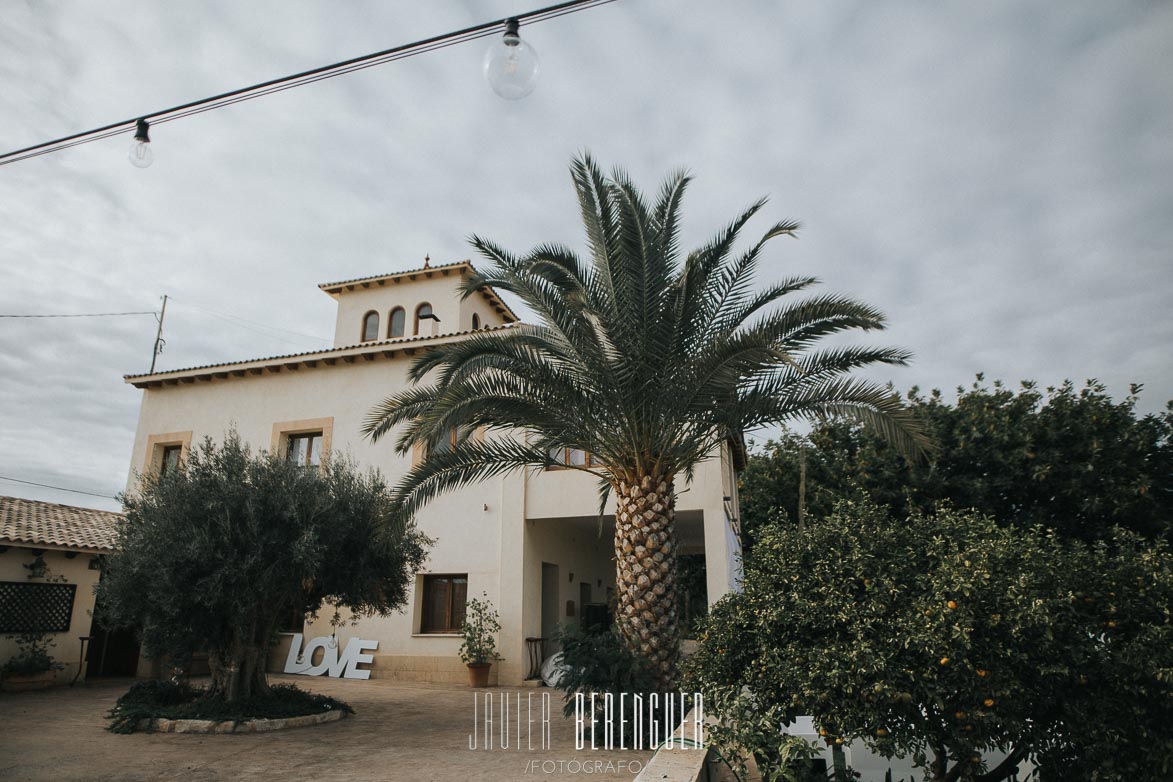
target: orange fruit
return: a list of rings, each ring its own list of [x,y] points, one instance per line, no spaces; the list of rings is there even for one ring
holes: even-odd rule
[[[988,708],[993,707],[995,703],[994,699],[988,698],[983,701],[984,705]]]
[[[939,662],[941,666],[945,666],[949,664],[951,658],[947,657],[942,657]]]
[[[957,608],[957,604],[955,601],[951,600],[947,602],[947,604],[948,608],[952,610]]]
[[[983,678],[987,676],[987,671],[983,669],[977,669],[976,672],[977,676]]]

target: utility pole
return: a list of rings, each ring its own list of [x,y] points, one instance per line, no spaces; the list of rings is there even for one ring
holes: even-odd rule
[[[149,373],[153,374],[155,371],[157,357],[166,341],[162,340],[162,332],[168,296],[163,294],[161,311],[158,317],[158,326],[156,338],[154,343],[151,364]]]

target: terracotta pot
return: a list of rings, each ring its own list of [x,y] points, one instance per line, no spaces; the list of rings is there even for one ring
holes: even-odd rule
[[[56,681],[56,670],[51,670],[28,674],[3,673],[0,683],[0,690],[7,692],[25,692],[45,689],[51,687]]]
[[[475,688],[483,688],[488,686],[488,682],[491,663],[481,663],[477,664],[467,664],[469,675],[470,685]]]

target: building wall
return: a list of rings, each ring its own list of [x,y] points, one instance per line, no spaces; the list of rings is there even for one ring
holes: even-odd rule
[[[539,470],[499,477],[436,499],[417,515],[417,525],[434,540],[423,573],[468,573],[470,598],[486,594],[501,615],[500,650],[505,659],[493,669],[502,682],[518,683],[528,671],[528,658],[524,638],[541,634],[541,561],[558,563],[564,588],[559,600],[564,615],[566,600],[578,602],[579,576],[587,574],[599,593],[615,580],[610,538],[588,541],[577,526],[556,524],[559,519],[594,517],[598,508],[596,478],[576,471]],[[367,413],[385,397],[404,388],[410,358],[399,356],[302,368],[166,386],[144,390],[127,488],[134,491],[139,475],[157,463],[158,451],[165,442],[189,443],[195,448],[206,436],[220,442],[230,425],[256,450],[272,448],[276,424],[324,426],[331,432],[329,447],[354,459],[360,465],[379,469],[391,485],[410,468],[411,456],[395,454],[393,435],[373,444],[359,433]],[[419,635],[419,578],[405,610],[387,617],[361,619],[356,627],[345,624],[337,630],[341,644],[355,636],[379,641],[373,674],[423,681],[461,681],[465,675],[457,658],[458,636]],[[724,517],[723,459],[714,458],[700,466],[690,491],[680,495],[678,509],[704,512],[704,540],[708,556],[710,601],[721,597],[733,582],[730,546],[737,546]],[[387,288],[341,294],[339,335],[357,333],[364,313],[377,305],[386,328]],[[417,301],[430,300],[441,318],[454,317],[453,275],[401,288],[412,291],[409,313]],[[306,628],[306,638],[332,633],[328,608]],[[487,322],[491,311],[475,296],[465,303],[475,304]],[[457,316],[471,320],[470,309]]]
[[[33,549],[6,544],[10,546],[0,557],[0,580],[25,583],[46,583],[60,577],[67,583],[76,585],[69,631],[47,634],[54,644],[49,651],[52,656],[67,667],[57,673],[58,682],[65,683],[71,681],[77,672],[80,660],[80,636],[89,636],[95,600],[94,590],[101,572],[89,569],[89,563],[95,559],[95,555],[78,553],[70,559],[65,552],[41,547],[48,569],[47,578],[28,580],[29,571],[22,566],[34,562]],[[14,637],[0,635],[0,665],[20,650]]]

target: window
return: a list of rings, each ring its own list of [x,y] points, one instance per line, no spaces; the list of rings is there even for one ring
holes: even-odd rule
[[[404,337],[405,332],[405,318],[406,320],[405,310],[401,307],[396,307],[390,312],[389,319],[388,338]]]
[[[429,451],[433,454],[448,453],[455,449],[457,442],[457,431],[454,429],[448,432],[446,436],[441,438]]]
[[[323,433],[319,431],[288,435],[286,451],[286,460],[299,466],[314,467],[320,466],[323,440]]]
[[[477,330],[481,329],[481,322],[480,318],[478,314],[474,313],[472,316],[472,329]]]
[[[160,474],[168,474],[181,467],[189,449],[192,437],[191,431],[154,434],[147,437],[143,469],[144,473],[150,472]]]
[[[428,303],[423,303],[418,306],[415,313],[414,335],[421,335],[421,320],[433,320],[439,322],[434,314],[432,306]],[[424,327],[430,334],[430,327]]]
[[[372,341],[378,339],[379,319],[378,312],[370,311],[363,317],[363,325],[361,341]]]
[[[162,448],[160,472],[164,476],[176,472],[179,468],[183,446],[178,443],[173,445],[167,445]]]
[[[561,467],[593,467],[602,466],[602,462],[585,450],[566,447],[556,447],[549,450],[549,457],[555,464],[547,469],[557,469]]]
[[[317,466],[330,460],[334,417],[279,421],[273,424],[269,452],[291,463],[303,466]]]
[[[446,436],[442,438],[429,450],[424,448],[422,443],[414,443],[412,450],[412,467],[417,466],[424,461],[427,454],[448,453],[452,451],[458,443],[466,439],[481,443],[484,439],[484,427],[479,427],[470,431],[463,428],[449,430]]]
[[[467,573],[458,575],[424,575],[423,586],[423,601],[420,633],[458,633],[464,620],[467,595]]]

